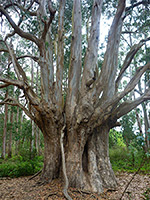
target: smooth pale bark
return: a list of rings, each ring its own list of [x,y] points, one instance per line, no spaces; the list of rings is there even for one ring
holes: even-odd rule
[[[17,107],[16,120],[17,127],[16,130],[16,135],[18,136],[20,134],[19,131],[19,125],[18,127],[19,123],[19,107]],[[19,138],[16,142],[15,147],[15,154],[17,155],[19,151],[19,146],[20,140]]]
[[[32,130],[31,137],[31,155],[32,155],[34,148],[34,143],[35,129],[34,121],[32,119],[31,121]],[[31,86],[33,89],[34,85],[34,64],[32,58],[31,60]],[[33,52],[33,46],[32,48],[32,54]]]
[[[82,25],[81,4],[80,0],[75,0],[73,6],[72,26],[72,33],[71,52],[70,58],[69,73],[69,78],[67,95],[66,104],[66,117],[67,121],[70,121],[70,118],[72,118],[74,113],[75,108],[77,104],[78,96],[79,92],[79,88],[81,73],[81,66],[82,68],[81,61],[81,52],[82,40],[81,42],[82,36],[81,30]]]
[[[63,0],[60,0],[59,13],[59,20],[58,25],[59,23],[58,30],[58,34],[57,51],[57,65],[56,76],[55,93],[55,99],[57,107],[57,108],[61,114],[63,109],[64,109],[63,100],[62,85],[63,76],[64,62],[64,30],[64,20],[65,2],[67,1]]]
[[[5,109],[4,122],[3,137],[2,149],[2,153],[1,157],[4,158],[5,158],[6,154],[6,141],[7,127],[8,113],[8,105],[5,105]],[[8,90],[6,90],[5,98],[9,97],[8,96]]]
[[[31,137],[31,155],[33,153],[34,147],[34,142],[35,132],[35,128],[34,121],[31,121],[32,130]]]
[[[103,1],[101,0],[94,0],[93,3],[92,12],[92,16],[91,23],[90,36],[88,40],[88,45],[85,57],[83,73],[81,89],[83,95],[92,84],[93,84],[97,77],[95,77],[99,75],[97,74],[96,73],[97,63],[98,49],[100,30],[100,25],[101,9]]]
[[[98,85],[98,95],[100,95],[101,89],[102,86],[103,88],[102,101],[104,101],[107,99],[112,98],[115,93],[115,81],[118,63],[118,55],[120,39],[122,28],[124,11],[125,7],[125,1],[123,0],[124,1],[119,1],[118,6],[118,8],[116,14],[114,18],[109,32],[108,39],[107,47],[106,52],[104,58],[104,60],[99,78]],[[105,84],[102,83],[106,82],[105,83]]]
[[[144,116],[144,122],[145,136],[145,149],[147,152],[150,146],[149,135],[149,131],[148,130],[150,129],[150,125],[147,109],[144,101],[142,104],[141,104]],[[141,95],[142,95],[142,91],[141,82],[139,82],[138,85],[139,90],[140,94]]]
[[[13,119],[14,115],[12,109],[11,111],[10,118],[11,128],[9,134],[9,138],[8,151],[8,157],[12,157],[12,133],[13,123]]]
[[[39,155],[39,130],[36,124],[35,125],[35,148],[38,155]]]

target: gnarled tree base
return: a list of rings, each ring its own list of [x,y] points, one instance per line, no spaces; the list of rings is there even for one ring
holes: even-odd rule
[[[109,148],[108,144],[109,132],[109,127],[104,126],[95,130],[85,143],[85,146],[81,145],[76,136],[78,134],[72,134],[73,138],[69,138],[68,141],[69,141],[66,145],[65,160],[66,158],[66,169],[69,182],[69,186],[96,193],[103,193],[103,188],[107,188],[114,189],[117,185],[116,179],[113,171],[111,165],[109,158]],[[43,181],[50,182],[52,179],[60,177],[61,179],[61,173],[60,172],[62,168],[60,158],[61,154],[60,153],[60,146],[55,139],[54,142],[50,141],[45,138],[45,159],[43,171],[41,175],[41,180]]]

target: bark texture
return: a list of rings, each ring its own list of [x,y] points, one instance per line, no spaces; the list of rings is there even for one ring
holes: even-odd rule
[[[98,69],[98,46],[100,37],[100,20],[103,0],[93,0],[92,10],[90,20],[90,31],[85,57],[82,58],[82,17],[81,0],[73,0],[72,23],[72,31],[70,45],[70,61],[68,75],[64,65],[64,56],[69,47],[64,45],[65,40],[68,36],[64,29],[65,11],[67,1],[60,0],[58,6],[58,30],[56,31],[57,26],[54,28],[52,23],[55,18],[56,9],[55,11],[51,1],[43,0],[37,1],[32,1],[30,6],[28,1],[24,1],[24,6],[21,6],[21,1],[17,1],[18,3],[0,5],[0,13],[5,16],[13,30],[13,33],[6,36],[3,41],[4,48],[0,50],[0,52],[7,52],[10,56],[16,76],[15,78],[0,76],[0,88],[8,87],[10,85],[17,87],[24,93],[25,103],[23,103],[10,96],[6,97],[0,104],[6,104],[20,107],[31,120],[37,125],[44,135],[44,166],[41,177],[41,182],[49,182],[55,178],[61,177],[62,173],[61,151],[60,144],[61,131],[64,126],[64,138],[61,138],[64,151],[66,174],[70,186],[99,193],[103,191],[103,188],[116,188],[116,183],[115,176],[112,170],[109,158],[109,130],[117,125],[117,120],[124,115],[146,100],[150,98],[150,89],[146,88],[143,94],[138,98],[133,101],[122,101],[126,95],[133,91],[143,74],[150,69],[150,63],[139,67],[133,75],[124,90],[120,91],[118,89],[124,73],[130,65],[132,60],[137,52],[149,39],[142,40],[137,44],[132,46],[125,59],[121,68],[120,72],[117,73],[120,38],[122,30],[123,21],[125,17],[125,0],[119,0],[115,15],[109,33],[107,46],[102,67]],[[24,16],[20,17],[21,22],[16,24],[9,14],[9,9],[14,6],[25,14],[26,13],[38,21],[39,29],[35,35],[30,32],[26,32],[20,28],[20,23],[24,20]],[[8,39],[12,37],[15,33],[20,37],[32,42],[33,46],[37,51],[37,55],[28,55],[18,56]],[[40,85],[36,82],[40,91],[34,89],[34,83],[28,79],[24,70],[19,61],[21,58],[29,58],[36,62],[40,70]],[[67,88],[64,87],[63,75],[64,71],[67,75],[66,79],[68,83]],[[56,48],[55,55],[54,54],[54,43]],[[36,77],[38,80],[38,71]],[[32,8],[35,3],[36,7]],[[54,73],[56,67],[56,74]]]

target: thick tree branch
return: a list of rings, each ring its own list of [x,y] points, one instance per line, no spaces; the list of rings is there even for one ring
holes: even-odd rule
[[[115,92],[115,81],[116,73],[118,65],[118,52],[119,46],[123,20],[122,18],[124,13],[125,7],[125,0],[119,0],[117,11],[111,26],[108,38],[108,42],[106,52],[104,58],[104,60],[99,78],[96,84],[97,91],[96,89],[96,91],[99,98],[99,96],[103,86],[104,84],[105,88],[103,90],[103,95],[102,97],[103,99],[112,98]]]
[[[135,74],[129,82],[124,90],[125,91],[123,91],[120,93],[115,95],[109,103],[109,105],[112,104],[112,106],[116,106],[119,101],[126,95],[133,90],[138,83],[141,77],[144,73],[146,70],[150,69],[150,63],[146,64],[145,66],[138,68],[138,69]]]
[[[92,120],[95,121],[99,118],[99,119],[101,122],[104,118],[105,120],[108,119],[111,115],[113,116],[114,114],[112,113],[116,113],[116,111],[115,111],[118,104],[122,98],[134,89],[137,84],[138,84],[139,80],[143,74],[146,70],[150,69],[150,63],[149,63],[144,66],[139,68],[133,77],[127,85],[125,89],[120,93],[115,95],[111,98],[109,98],[103,102],[102,104],[100,100],[100,102],[97,106],[93,114],[92,115]],[[148,95],[150,91],[147,90],[144,94],[143,96],[142,94],[143,99],[137,99],[136,104],[138,104],[138,105],[147,99],[149,99],[150,97]],[[133,103],[132,102],[131,107],[135,104]],[[101,116],[99,117],[99,113],[101,113]],[[132,109],[136,107],[136,106],[132,108]],[[121,113],[121,109],[120,107],[120,111]],[[128,110],[127,112],[129,112]],[[118,115],[119,117],[119,114]]]
[[[113,99],[114,101],[115,85],[115,79],[117,68],[118,54],[119,44],[122,26],[122,18],[125,7],[125,0],[120,0],[118,4],[118,6],[116,14],[110,29],[108,40],[107,50],[106,51],[102,68],[101,72],[98,78],[95,82],[91,90],[88,91],[87,94],[84,93],[85,89],[85,85],[82,85],[81,93],[84,96],[82,100],[82,106],[77,110],[78,120],[78,124],[84,117],[84,121],[88,121],[89,120],[94,121],[98,119],[101,112],[101,109],[104,114],[105,110],[110,110],[111,100]],[[90,52],[89,56],[91,56],[91,58],[95,59],[95,55],[93,58],[93,52]],[[92,63],[97,63],[95,62],[91,62],[91,65],[88,66],[89,70],[93,67]],[[93,45],[98,45],[94,43],[88,48],[96,48]],[[99,15],[96,15],[96,21],[99,16],[101,12],[99,11]],[[106,114],[106,118],[109,116],[110,112],[111,111],[105,112],[109,113],[109,114]],[[84,116],[80,113],[83,113],[86,112],[86,116]],[[102,2],[98,0],[99,6],[100,6]],[[104,118],[102,113],[100,118]],[[83,73],[83,77],[85,76],[84,71]],[[91,82],[88,87],[92,84]],[[83,84],[83,79],[82,80],[82,84]],[[95,7],[97,7],[97,3]],[[98,25],[99,24],[97,24],[96,29]],[[95,40],[95,38],[92,39]],[[87,83],[86,86],[87,88]],[[99,95],[102,94],[101,96]]]
[[[15,35],[16,31],[14,29],[12,32],[7,34],[4,40],[6,41],[6,40],[14,35]],[[19,20],[17,27],[18,26],[19,27],[23,20],[23,18],[22,16]]]
[[[17,72],[19,76],[20,74],[20,72],[23,78],[23,80],[19,79],[20,80],[13,80],[6,78],[4,78],[0,76],[0,81],[5,83],[8,84],[16,86],[24,91],[24,92],[26,96],[29,100],[31,105],[33,105],[35,109],[39,111],[40,109],[39,107],[40,101],[37,95],[36,94],[28,84],[27,82],[27,78],[26,75],[25,75],[23,70],[17,67],[22,67],[18,64],[20,63],[16,63],[16,57],[13,57],[14,61],[15,60],[14,64],[16,65],[16,69],[18,70]]]
[[[35,36],[29,33],[22,31],[15,23],[4,8],[0,5],[0,12],[5,16],[12,27],[18,35],[33,42],[38,46],[40,46],[40,42],[38,38]]]
[[[35,56],[29,55],[24,55],[22,56],[16,57],[17,60],[26,58],[30,58],[34,60],[35,62],[39,62],[39,58]]]
[[[30,119],[34,120],[34,116],[21,104],[14,98],[10,97],[8,97],[8,98],[1,102],[0,101],[0,105],[4,105],[5,104],[13,106],[17,106],[21,108]]]
[[[12,85],[16,86],[21,89],[23,88],[23,81],[10,79],[6,78],[0,76],[0,81],[10,85]]]
[[[80,80],[81,70],[81,57],[82,35],[81,31],[82,27],[82,23],[81,21],[82,17],[81,12],[81,4],[80,0],[75,0],[73,5],[72,28],[72,33],[71,52],[70,60],[69,73],[69,79],[67,97],[67,102],[66,100],[67,106],[66,105],[67,112],[67,118],[73,114],[75,106],[76,106],[78,94]]]
[[[8,53],[8,50],[4,49],[0,49],[0,52],[4,52]]]
[[[19,7],[18,8],[26,13],[27,13],[31,16],[37,16],[37,11],[30,11],[30,9],[32,6],[34,2],[35,1],[32,1],[28,8],[26,8],[20,5],[21,4],[17,4],[15,5]]]
[[[64,13],[65,5],[66,1],[64,0],[60,0],[59,13],[58,32],[58,36],[57,59],[57,64],[56,79],[56,83],[55,94],[56,102],[58,106],[58,109],[60,109],[60,113],[63,109],[63,105],[62,88],[63,73],[64,65],[64,40],[63,42],[64,36]]]
[[[6,84],[1,84],[0,87],[0,89],[7,87],[11,84],[7,83],[4,83]]]
[[[41,33],[42,31],[41,42],[41,47],[39,48],[40,52],[40,59],[39,63],[41,70],[41,84],[42,98],[47,102],[50,104],[51,104],[53,98],[54,80],[54,76],[53,57],[53,49],[52,45],[51,32],[50,27],[47,27],[43,33],[43,23],[41,23],[40,25]],[[47,15],[46,7],[47,1],[45,0],[41,0],[40,3],[38,12],[38,16],[45,25],[48,23],[46,19]]]
[[[44,21],[44,29],[42,35],[42,39],[45,40],[47,33],[52,22],[54,18],[56,12],[57,11],[53,9],[52,6],[51,0],[49,0],[48,8],[49,8],[50,13],[50,17],[47,23],[47,21]]]
[[[19,63],[17,59],[12,46],[9,46],[6,42],[7,47],[9,51],[10,57],[11,55],[12,62],[14,66],[15,71],[19,80],[23,79],[23,80],[27,82],[27,78],[25,73]]]
[[[135,74],[127,85],[125,89],[121,94],[121,96],[124,95],[124,96],[134,89],[135,87],[138,83],[141,77],[144,73],[146,70],[150,69],[150,63],[147,63],[145,66],[141,67],[138,68]]]
[[[137,44],[133,45],[130,50],[127,54],[121,69],[119,74],[116,80],[116,89],[117,89],[122,78],[125,71],[129,66],[131,63],[131,62],[133,59],[138,50],[144,45],[146,41],[150,40],[150,38],[146,38],[148,39],[142,40]]]
[[[92,19],[90,32],[90,36],[88,41],[88,45],[86,53],[84,62],[84,66],[82,80],[81,89],[81,93],[84,94],[91,85],[96,79],[96,76],[98,76],[98,74],[96,74],[97,63],[98,47],[99,43],[100,25],[101,10],[103,1],[101,0],[94,0],[93,4],[92,13]]]
[[[14,6],[18,7],[18,8],[26,13],[27,13],[31,16],[36,16],[37,14],[37,12],[35,11],[29,11],[32,6],[34,2],[35,1],[32,1],[28,8],[26,8],[20,4],[18,3],[12,2],[8,4],[5,6],[4,7],[5,10],[9,8],[10,7]]]
[[[142,96],[138,98],[133,101],[127,101],[121,104],[114,112],[117,118],[118,119],[132,110],[142,103],[146,100],[150,100],[150,89],[148,89]]]

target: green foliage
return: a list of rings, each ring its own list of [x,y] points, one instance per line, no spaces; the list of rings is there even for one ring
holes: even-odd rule
[[[136,138],[135,134],[134,133],[133,127],[135,123],[136,120],[135,111],[132,111],[126,115],[122,117],[121,121],[122,129],[122,134],[126,145],[129,146],[130,142]]]
[[[11,158],[11,159],[3,161],[0,161],[1,162],[0,169],[0,177],[13,177],[28,176],[34,174],[40,170],[42,170],[41,169],[43,165],[43,157],[39,156],[40,157],[36,157],[32,160],[28,160],[24,161],[24,158],[21,156],[15,156]]]
[[[143,199],[148,200],[150,199],[150,188],[147,188],[147,189],[143,194],[145,198]]]
[[[143,151],[138,151],[135,147],[131,146],[130,146],[129,150],[126,148],[121,147],[117,147],[112,149],[110,149],[110,158],[113,170],[116,171],[122,171],[133,172],[137,171],[137,170],[140,166],[142,162],[145,157],[145,155]],[[148,158],[147,160],[142,167],[141,166],[140,172],[145,174],[150,172],[150,161]]]
[[[117,132],[116,130],[112,129],[111,128],[109,135],[109,145],[111,149],[113,146],[124,147],[126,146],[124,142],[123,137],[121,132]]]
[[[140,172],[145,173],[149,173],[150,169],[150,158],[149,160],[150,154],[148,153],[146,153],[143,151],[144,139],[140,134],[134,135],[133,139],[129,138],[130,139],[128,145],[129,146],[125,145],[127,138],[125,138],[123,137],[122,132],[118,132],[112,129],[111,131],[110,129],[109,141],[110,151],[109,149],[110,159],[114,171],[120,171],[135,172],[139,167],[145,158],[147,158],[146,161],[142,167],[141,166]],[[129,130],[132,131],[132,126],[128,126]],[[133,123],[131,122],[125,122],[129,125],[131,125]],[[130,136],[131,135],[126,134],[126,137]]]

